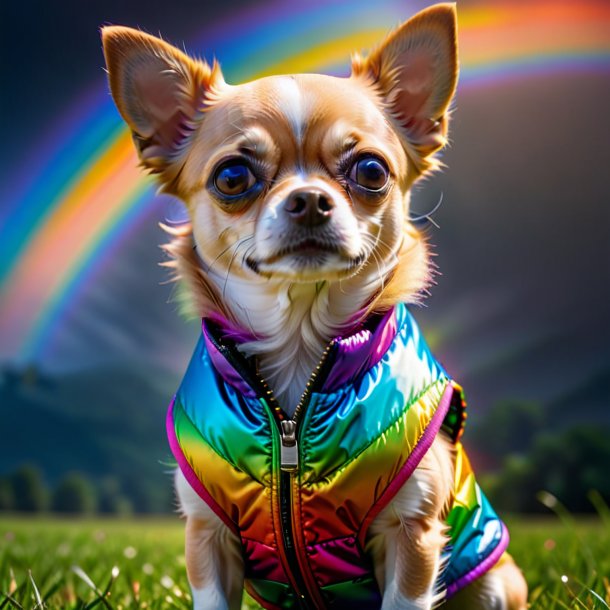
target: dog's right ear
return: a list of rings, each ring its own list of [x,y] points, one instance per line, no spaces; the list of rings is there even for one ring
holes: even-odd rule
[[[158,38],[128,27],[116,26],[105,26],[101,31],[111,93],[120,113],[132,131],[134,142],[143,166],[160,177],[164,190],[172,192],[172,185],[181,167],[185,146],[197,126],[197,120],[201,117],[206,104],[225,83],[216,61],[211,68],[207,63],[192,59],[171,45]]]

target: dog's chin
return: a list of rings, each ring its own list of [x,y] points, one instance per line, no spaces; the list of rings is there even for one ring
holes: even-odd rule
[[[262,276],[270,278],[287,279],[300,283],[308,283],[324,281],[334,281],[350,277],[358,272],[365,263],[366,258],[364,253],[351,257],[335,252],[324,250],[310,250],[312,251],[294,252],[259,260],[249,257],[245,262],[249,269]]]

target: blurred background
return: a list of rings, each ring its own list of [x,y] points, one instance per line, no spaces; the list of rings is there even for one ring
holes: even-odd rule
[[[107,0],[47,2],[2,2],[0,13],[2,139],[0,149],[0,510],[115,513],[172,511],[170,453],[165,440],[164,415],[197,340],[199,322],[180,319],[158,245],[166,240],[157,223],[184,217],[180,202],[155,194],[154,185],[138,169],[129,136],[108,94],[98,29],[102,24],[125,24],[159,35],[190,53],[220,60],[228,82],[239,83],[271,73],[314,72],[347,75],[350,51],[371,48],[389,29],[432,2],[381,0],[281,1],[229,0],[218,4],[176,0],[171,3]],[[443,202],[423,226],[434,245],[441,274],[424,306],[414,311],[437,357],[466,389],[470,412],[466,443],[490,495],[502,509],[531,512],[543,509],[536,492],[545,489],[578,513],[592,510],[590,490],[610,501],[610,106],[610,3],[599,1],[460,1],[458,5],[461,75],[452,124],[452,145],[442,155],[448,169],[417,186],[412,213],[422,217]]]

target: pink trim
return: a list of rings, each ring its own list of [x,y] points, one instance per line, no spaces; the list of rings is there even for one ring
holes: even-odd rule
[[[449,598],[460,590],[480,577],[491,569],[499,560],[508,547],[509,541],[509,536],[508,531],[504,523],[501,523],[502,529],[502,534],[499,543],[487,557],[470,571],[447,587],[446,597]]]
[[[447,384],[434,415],[405,463],[396,476],[386,488],[379,499],[371,508],[362,522],[357,538],[361,546],[364,546],[365,535],[371,523],[388,504],[412,474],[430,447],[441,427],[449,408],[452,397],[455,389],[448,379]]]
[[[166,426],[168,439],[171,450],[183,474],[193,489],[200,497],[227,526],[238,536],[240,536],[239,530],[235,523],[231,520],[225,512],[209,493],[195,473],[185,457],[176,435],[173,414],[173,409],[175,402],[175,395],[169,406],[166,418]]]

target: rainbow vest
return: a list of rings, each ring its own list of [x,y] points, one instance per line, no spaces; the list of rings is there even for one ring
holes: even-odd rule
[[[476,483],[460,440],[466,414],[461,388],[451,380],[431,354],[406,306],[400,305],[382,316],[372,316],[362,328],[348,337],[334,339],[292,420],[283,412],[252,365],[237,349],[234,341],[214,323],[204,319],[203,332],[180,387],[168,411],[167,426],[170,445],[180,467],[192,487],[242,542],[246,589],[265,609],[329,609],[370,610],[381,607],[381,594],[364,548],[368,526],[408,479],[441,428],[453,439],[457,450],[454,503],[448,518],[450,541],[445,550],[446,559],[438,586],[448,597],[495,565],[508,545],[508,533]]]

